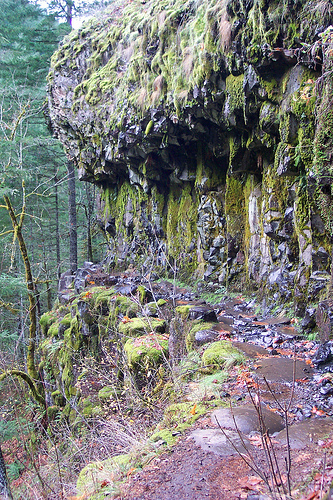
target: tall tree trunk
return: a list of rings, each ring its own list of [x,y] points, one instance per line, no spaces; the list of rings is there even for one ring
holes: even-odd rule
[[[36,303],[35,290],[31,267],[26,245],[24,239],[22,232],[22,228],[25,212],[25,195],[24,198],[24,202],[19,220],[17,218],[12,207],[11,202],[8,196],[4,196],[5,203],[14,229],[14,234],[18,241],[25,269],[26,286],[27,286],[29,301],[29,317],[30,321],[29,332],[29,342],[27,352],[27,371],[30,377],[36,382],[38,381],[38,374],[35,363],[35,347],[37,327],[36,312]]]
[[[0,496],[5,500],[12,500],[13,498],[10,489],[7,477],[4,459],[2,454],[1,447],[0,448]]]
[[[68,186],[69,194],[68,198],[69,206],[69,252],[70,270],[72,275],[74,276],[77,270],[77,230],[76,207],[76,200],[75,177],[75,173],[74,166],[73,162],[69,160],[67,163],[68,177]]]
[[[57,270],[57,274],[59,280],[61,273],[61,264],[60,245],[60,241],[59,220],[59,209],[58,188],[58,179],[56,175],[54,179],[55,185],[55,214],[56,236],[56,252]]]
[[[73,12],[73,8],[74,4],[73,0],[66,0],[66,23],[72,26]]]
[[[29,338],[27,352],[27,373],[20,370],[14,369],[7,371],[3,371],[0,376],[0,382],[8,376],[17,376],[26,382],[31,390],[34,398],[45,408],[46,403],[44,387],[41,383],[36,366],[35,353],[36,347],[37,325],[36,304],[35,289],[31,267],[27,249],[22,231],[25,214],[26,203],[24,182],[22,182],[23,194],[23,205],[20,215],[16,216],[9,198],[7,195],[4,196],[5,204],[12,223],[14,235],[14,243],[17,238],[25,269],[25,275],[29,301],[29,318],[30,322],[29,329]]]

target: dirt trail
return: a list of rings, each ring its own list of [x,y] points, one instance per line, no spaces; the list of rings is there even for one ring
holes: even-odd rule
[[[259,322],[249,314],[242,314],[229,303],[219,316],[218,330],[228,331],[232,340],[248,357],[248,369],[243,376],[249,380],[261,380],[260,398],[267,408],[281,413],[281,406],[287,404],[291,394],[294,370],[296,379],[291,405],[288,413],[291,435],[291,470],[292,498],[306,500],[323,498],[324,491],[328,492],[333,478],[333,437],[330,431],[333,427],[331,400],[321,398],[319,389],[323,382],[318,373],[313,380],[313,366],[310,361],[314,354],[314,344],[299,337],[288,318],[270,318]],[[218,453],[220,442],[213,451],[204,450],[196,443],[192,435],[194,429],[202,431],[203,442],[216,430],[222,434],[212,419],[206,415],[198,420],[192,428],[184,433],[172,450],[156,457],[141,471],[131,476],[123,487],[121,499],[126,500],[200,500],[206,498],[210,500],[234,500],[238,499],[257,500],[271,498],[267,485],[245,462],[236,452],[226,457]],[[249,408],[251,404],[245,385],[231,377],[229,381],[223,384],[223,393],[233,405]],[[250,434],[250,443],[247,450],[252,456],[251,464],[266,474],[270,474],[260,436]],[[287,448],[283,430],[280,437],[272,440],[284,484],[287,489],[286,464]],[[269,380],[270,391],[263,381],[263,375]],[[296,346],[296,368],[292,347]]]

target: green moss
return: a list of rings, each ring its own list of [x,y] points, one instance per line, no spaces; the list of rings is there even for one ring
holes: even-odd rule
[[[122,296],[118,296],[115,300],[114,304],[116,308],[118,308],[119,313],[131,318],[134,318],[136,314],[141,310],[140,305],[134,300],[128,297]]]
[[[119,494],[119,490],[117,482],[123,478],[124,474],[124,468],[128,469],[131,467],[116,463],[115,457],[103,461],[90,463],[82,469],[78,477],[77,484],[77,488],[78,494],[90,499],[91,500],[101,500],[105,499],[105,495],[113,496]]]
[[[221,341],[214,342],[204,351],[202,358],[202,366],[207,373],[211,373],[222,368],[228,368],[235,364],[240,364],[244,362],[245,358],[243,354],[237,349],[233,347],[232,342],[223,340]]]
[[[168,355],[168,338],[161,335],[147,335],[136,338],[132,338],[127,340],[124,346],[124,351],[125,351],[129,368],[136,372],[147,372],[152,368],[157,368],[162,363],[163,363]]]
[[[238,236],[244,234],[245,220],[245,207],[243,189],[243,184],[241,180],[235,177],[231,176],[227,176],[226,180],[225,203],[225,210],[227,221],[227,230],[229,234],[233,237]]]
[[[66,314],[60,322],[60,324],[65,325],[67,327],[69,327],[71,323],[72,318],[70,313]]]
[[[195,258],[188,259],[188,248],[192,242],[197,238],[197,217],[198,201],[195,195],[192,191],[191,185],[187,183],[181,191],[178,187],[174,186],[170,192],[168,197],[167,212],[166,237],[168,246],[169,255],[177,261],[177,267],[182,269],[183,275],[190,276],[196,267],[197,263]]]
[[[116,395],[116,391],[114,386],[113,385],[109,385],[104,387],[98,392],[98,395],[99,399],[103,401],[106,400],[106,401],[111,399],[112,398]]]
[[[181,432],[182,431],[189,427],[201,416],[206,413],[207,410],[205,406],[201,403],[194,404],[193,402],[185,402],[181,403],[176,403],[171,405],[167,407],[164,413],[164,417],[161,424],[167,428],[181,428]]]
[[[57,317],[55,311],[48,311],[43,314],[40,319],[40,323],[42,330],[43,335],[46,336],[48,332],[49,327],[56,321]]]
[[[185,320],[188,318],[190,310],[195,306],[193,305],[189,305],[189,304],[187,305],[177,306],[175,310],[176,313],[184,320]]]
[[[147,294],[147,290],[145,286],[139,285],[138,287],[139,299],[141,304],[144,304],[146,300]]]
[[[266,90],[268,99],[276,104],[279,100],[280,94],[280,91],[278,83],[274,78],[269,79],[271,80],[261,80],[261,83],[265,89]]]
[[[166,323],[164,320],[152,318],[134,318],[125,322],[121,322],[118,326],[119,332],[126,337],[137,337],[144,334],[153,332],[160,333],[164,333],[166,327]]]
[[[199,321],[201,320],[196,320],[193,325],[190,329],[188,335],[187,333],[186,342],[186,347],[188,352],[192,351],[194,348],[195,339],[195,335],[198,331],[205,330],[209,330],[216,326],[216,323],[207,322]]]
[[[61,412],[61,409],[59,408],[60,407],[55,405],[53,406],[48,406],[47,411],[47,416],[49,420],[51,422],[55,420]]]
[[[150,440],[153,442],[164,441],[167,446],[171,446],[176,443],[178,439],[178,435],[175,435],[175,433],[167,429],[163,429],[163,430],[158,431],[151,435]]]
[[[99,287],[94,287],[92,290],[91,300],[92,306],[98,308],[99,306],[108,308],[110,304],[110,302],[116,294],[115,290],[113,288]],[[89,293],[89,290],[88,292],[85,293]]]
[[[150,120],[147,125],[145,132],[146,137],[147,136],[153,128],[154,123],[153,120]]]
[[[232,115],[236,112],[240,111],[244,114],[245,98],[243,87],[244,75],[235,76],[231,74],[226,79],[227,106],[228,111],[228,115]]]
[[[60,323],[61,322],[57,321],[53,323],[49,326],[47,333],[48,337],[54,337],[58,336],[59,331]]]
[[[63,407],[64,406],[66,401],[61,391],[57,390],[53,392],[52,391],[51,395],[56,405]]]

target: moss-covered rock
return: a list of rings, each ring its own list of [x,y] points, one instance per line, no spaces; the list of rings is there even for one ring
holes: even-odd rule
[[[147,373],[152,369],[156,369],[161,363],[165,362],[168,356],[168,337],[158,334],[151,334],[138,337],[139,338],[131,338],[126,341],[124,348],[126,355],[129,368],[135,372],[143,372]]]
[[[188,318],[191,308],[196,307],[193,305],[188,304],[186,305],[181,305],[176,307],[175,310],[178,315],[184,320],[188,319]]]
[[[165,333],[166,324],[165,320],[158,318],[124,318],[123,322],[120,322],[117,328],[121,334],[125,337],[138,337],[138,336],[154,332],[159,333]]]
[[[98,395],[99,399],[102,401],[107,401],[113,398],[117,395],[117,391],[115,387],[112,385],[108,385],[99,390]]]
[[[166,409],[164,413],[164,417],[161,424],[167,428],[175,428],[182,431],[189,427],[201,416],[207,411],[206,407],[201,403],[185,402],[180,403],[176,403],[169,405]]]
[[[191,327],[187,335],[186,340],[186,347],[188,352],[192,351],[194,349],[195,343],[195,334],[200,331],[203,330],[209,330],[213,329],[216,324],[216,323],[200,321],[201,320],[196,320]]]
[[[221,340],[222,341],[213,342],[204,352],[202,358],[202,367],[205,373],[212,373],[217,370],[228,368],[235,364],[239,364],[243,363],[245,359],[243,354],[239,350],[233,346],[231,341]]]
[[[105,495],[116,495],[120,493],[117,482],[122,479],[129,468],[129,455],[120,455],[117,457],[112,458],[99,462],[94,462],[89,464],[80,471],[77,482],[77,488],[78,494],[90,500],[100,500],[105,499]]]
[[[49,328],[57,319],[57,316],[55,311],[48,311],[43,314],[40,319],[40,323],[42,330],[43,335],[46,336]]]

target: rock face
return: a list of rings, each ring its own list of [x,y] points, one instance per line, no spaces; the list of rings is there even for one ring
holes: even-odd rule
[[[144,2],[122,0],[114,3],[104,15],[70,34],[53,57],[49,78],[48,106],[50,125],[78,167],[80,179],[95,183],[101,187],[98,202],[101,226],[109,240],[109,263],[120,268],[133,264],[148,269],[168,268],[188,276],[194,273],[212,283],[243,285],[248,283],[268,292],[276,300],[295,300],[298,313],[304,313],[304,298],[314,298],[327,285],[330,275],[331,175],[330,168],[332,117],[329,109],[333,86],[330,74],[332,40],[328,9],[317,9],[311,1],[240,1],[235,0],[188,2],[151,0]]]

